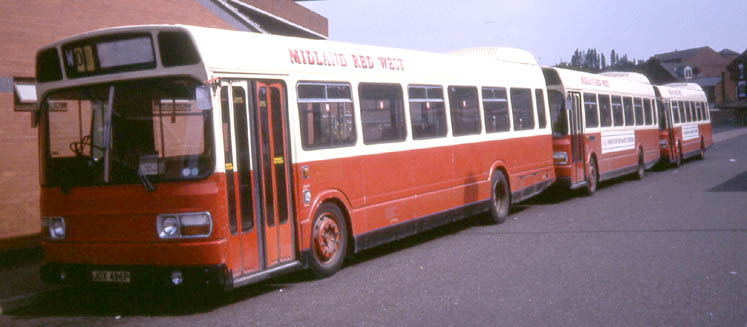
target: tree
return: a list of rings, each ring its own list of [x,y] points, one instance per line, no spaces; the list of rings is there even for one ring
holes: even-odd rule
[[[601,55],[601,70],[603,71],[607,68],[606,59],[603,53]]]

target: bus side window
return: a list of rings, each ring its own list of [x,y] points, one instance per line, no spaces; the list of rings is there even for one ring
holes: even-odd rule
[[[599,126],[597,108],[597,98],[596,94],[590,93],[584,93],[583,97],[584,103],[586,125],[586,128],[595,128]]]
[[[302,82],[297,85],[299,118],[301,133],[302,147],[307,150],[346,146],[355,145],[356,137],[353,104],[350,85],[345,83],[328,83]]]
[[[612,118],[610,100],[610,96],[608,95],[599,94],[598,96],[601,127],[608,127],[612,126]]]
[[[643,109],[642,102],[641,98],[634,98],[634,103],[635,125],[638,126],[643,126],[644,124],[644,114]]]
[[[624,114],[625,126],[634,126],[634,119],[632,102],[632,98],[630,97],[624,97],[623,100],[624,110]]]
[[[536,108],[539,126],[540,129],[545,129],[546,125],[545,106],[544,93],[542,89],[535,89]]]
[[[448,90],[449,94],[449,101],[453,135],[456,136],[476,134],[480,134],[481,130],[481,121],[479,111],[478,96],[476,87],[460,86],[450,86]]]
[[[510,123],[508,109],[506,88],[483,87],[482,90],[483,104],[485,127],[487,133],[501,132],[510,131]]]
[[[514,130],[516,131],[534,129],[534,117],[531,98],[531,90],[522,88],[510,88],[510,99],[513,118]]]
[[[406,130],[404,114],[404,105],[402,87],[398,84],[384,84],[362,83],[359,86],[360,105],[364,144],[373,144],[406,140]]]
[[[441,87],[429,86],[408,86],[408,93],[410,112],[410,116],[413,139],[422,139],[447,136],[447,128],[443,95],[443,91]]]

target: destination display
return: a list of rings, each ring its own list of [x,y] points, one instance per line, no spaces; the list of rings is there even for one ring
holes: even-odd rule
[[[139,35],[131,35],[119,36],[115,39],[89,39],[63,46],[63,52],[66,74],[71,78],[81,77],[125,71],[138,70],[156,67],[155,55],[151,37],[148,33]]]

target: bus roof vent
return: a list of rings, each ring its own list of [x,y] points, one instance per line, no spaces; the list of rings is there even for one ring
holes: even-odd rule
[[[598,74],[600,75],[613,78],[617,78],[646,84],[650,84],[649,79],[644,75],[639,73],[631,72],[606,72]]]
[[[463,56],[476,56],[488,59],[525,64],[538,65],[533,55],[527,51],[515,48],[501,47],[472,47],[448,52],[447,54]]]

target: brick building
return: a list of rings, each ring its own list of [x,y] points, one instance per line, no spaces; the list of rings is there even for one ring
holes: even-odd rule
[[[659,84],[678,82],[687,82],[699,84],[703,88],[712,107],[727,101],[733,101],[736,97],[736,85],[733,80],[728,78],[726,68],[729,63],[737,57],[738,53],[728,49],[717,52],[708,46],[704,47],[676,51],[654,55],[650,60],[653,64],[648,64],[646,75],[651,79],[652,83]]]
[[[0,120],[0,181],[0,251],[16,247],[26,247],[37,242],[39,230],[39,192],[37,130],[31,127],[31,115],[26,111],[34,107],[33,84],[35,69],[35,55],[38,48],[57,39],[87,31],[106,27],[141,24],[183,24],[313,38],[326,38],[328,31],[327,19],[290,0],[125,0],[99,1],[74,0],[44,0],[40,1],[0,1],[0,25],[4,29],[0,39],[0,112],[4,118]]]

